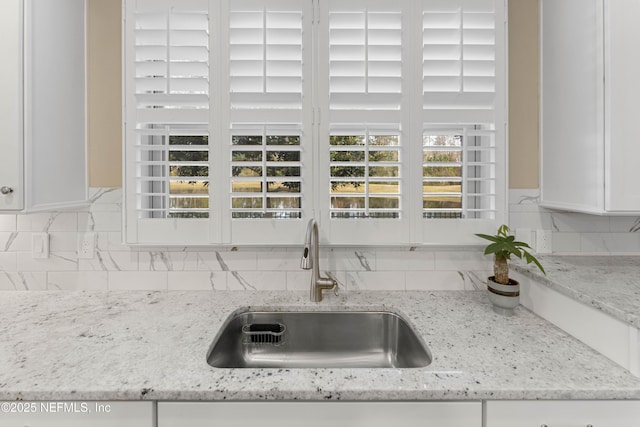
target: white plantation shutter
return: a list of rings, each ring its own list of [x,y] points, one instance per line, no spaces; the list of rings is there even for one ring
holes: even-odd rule
[[[227,141],[229,164],[226,168],[230,182],[230,189],[224,216],[230,225],[222,239],[236,243],[271,243],[275,241],[296,245],[304,239],[304,221],[311,216],[313,190],[311,169],[312,153],[310,148],[312,135],[312,58],[311,54],[312,16],[311,0],[226,0],[227,25],[228,52],[223,55],[227,58],[228,75],[223,77],[223,84],[227,89],[227,99],[228,129],[222,130],[223,140]]]
[[[320,3],[320,29],[319,74],[325,78],[326,90],[320,87],[321,122],[320,126],[321,190],[320,208],[323,220],[322,227],[328,231],[329,239],[337,243],[398,242],[409,240],[409,195],[407,159],[410,100],[409,81],[410,69],[406,55],[409,42],[411,2],[407,1],[394,2],[365,0],[343,1],[332,0]]]
[[[473,234],[479,230],[494,231],[497,226],[506,221],[505,92],[505,4],[500,0],[423,0],[421,4],[422,36],[422,192],[423,240],[443,244],[455,236],[459,242],[473,242]]]
[[[321,240],[337,244],[472,243],[475,232],[492,231],[505,220],[506,201],[505,114],[505,0],[125,0],[126,188],[126,228],[127,242],[153,244],[301,244],[308,218],[315,217],[321,220]]]
[[[133,243],[177,243],[186,239],[199,243],[210,242],[210,235],[201,231],[210,227],[210,156],[209,149],[210,43],[209,0],[166,1],[138,0],[127,2],[125,59],[127,63],[126,78],[126,173],[131,178],[126,189],[127,215],[126,241]]]
[[[208,135],[206,111],[209,105],[209,29],[207,12],[202,10],[177,10],[167,8],[165,13],[139,11],[134,15],[135,55],[136,142],[138,211],[138,218],[208,218],[208,143],[203,137]],[[181,144],[181,137],[194,137]],[[199,119],[200,124],[185,124]],[[192,145],[199,136],[199,143]]]

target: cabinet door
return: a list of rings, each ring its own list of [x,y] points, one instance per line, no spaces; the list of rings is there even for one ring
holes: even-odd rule
[[[480,402],[322,402],[231,402],[209,403],[161,402],[158,405],[158,427],[200,427],[225,426],[298,427],[387,427],[392,426],[415,427],[480,427],[482,423],[482,408]]]
[[[0,55],[2,62],[0,69],[0,190],[0,210],[47,210],[87,203],[85,112],[85,0],[3,0],[0,4]]]
[[[608,130],[605,142],[606,146],[606,210],[614,212],[640,212],[640,169],[637,162],[640,157],[640,133],[637,128],[638,120],[640,116],[640,78],[640,50],[637,45],[640,35],[640,28],[637,24],[640,20],[640,3],[636,0],[610,0],[605,3],[605,20],[607,27],[605,33],[605,98],[605,126]]]
[[[602,213],[604,209],[604,126],[603,103],[604,96],[603,73],[603,0],[541,0],[541,147],[542,164],[541,173],[541,206],[590,213]]]
[[[591,425],[595,427],[638,427],[640,420],[640,401],[488,401],[486,407],[486,427],[539,427],[543,425],[550,427],[585,427]]]
[[[11,402],[2,402],[2,409],[0,413],[0,426],[7,427],[109,427],[115,426],[122,427],[153,427],[153,402],[147,402],[35,402],[13,401]]]
[[[81,204],[87,200],[85,108],[85,0],[30,0],[25,2],[25,52],[24,56],[25,80],[25,179],[27,186],[25,201],[28,210],[47,210]]]
[[[0,193],[0,210],[20,210],[23,206],[22,155],[22,44],[21,34],[22,9],[20,0],[3,0],[0,4],[0,58],[2,58],[2,65],[0,69],[0,188],[5,187],[6,194]]]

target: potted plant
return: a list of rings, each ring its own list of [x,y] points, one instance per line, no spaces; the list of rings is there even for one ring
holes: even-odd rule
[[[519,303],[519,295],[520,291],[519,282],[509,277],[509,266],[508,262],[512,256],[522,259],[523,257],[527,264],[534,263],[540,270],[543,274],[547,274],[540,262],[526,249],[532,249],[526,242],[515,241],[515,236],[509,234],[510,230],[507,225],[501,225],[495,235],[477,234],[475,235],[491,242],[485,249],[484,255],[494,254],[494,276],[489,277],[487,281],[487,285],[489,292],[489,299],[493,304],[493,308],[495,312],[503,315],[510,316],[514,314],[514,309]]]

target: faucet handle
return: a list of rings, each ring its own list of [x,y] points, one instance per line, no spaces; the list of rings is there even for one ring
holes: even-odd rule
[[[323,278],[326,279],[328,283],[329,281],[329,286],[326,286],[325,289],[329,289],[333,290],[333,294],[336,296],[340,296],[338,294],[338,290],[340,287],[337,280],[332,277],[330,273],[327,272],[327,277]]]
[[[339,282],[328,272],[326,272],[327,276],[327,279],[331,282],[331,286],[330,289],[332,289],[335,296],[339,296]]]

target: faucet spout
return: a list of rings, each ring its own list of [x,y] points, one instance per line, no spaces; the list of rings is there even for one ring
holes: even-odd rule
[[[336,289],[338,285],[334,279],[320,276],[319,261],[318,225],[316,219],[311,219],[308,223],[306,232],[305,243],[301,260],[301,268],[305,270],[312,269],[310,288],[310,298],[312,302],[319,302],[323,299],[322,290]]]

